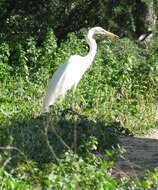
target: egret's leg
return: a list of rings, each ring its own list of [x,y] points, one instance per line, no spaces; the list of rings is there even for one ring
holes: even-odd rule
[[[74,113],[74,117],[73,115],[74,121],[74,151],[77,152],[77,116],[74,111],[75,111],[77,103],[76,102],[75,93],[77,85],[76,83],[73,87],[72,100],[72,110]]]
[[[77,85],[76,83],[73,87],[72,101],[72,109],[75,110],[79,110],[79,107],[76,100],[75,95],[76,90],[77,86]]]
[[[76,100],[74,92],[72,95],[72,111],[75,111],[76,104]]]

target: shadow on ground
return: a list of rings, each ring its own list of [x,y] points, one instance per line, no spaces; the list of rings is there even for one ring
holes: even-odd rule
[[[31,160],[36,162],[40,166],[44,165],[43,164],[51,162],[57,158],[59,158],[65,150],[72,149],[79,153],[81,146],[85,144],[93,135],[98,141],[98,150],[100,153],[105,151],[105,149],[109,149],[116,146],[118,144],[125,149],[126,152],[124,154],[119,160],[115,166],[113,170],[114,175],[118,177],[126,175],[131,176],[141,176],[146,169],[153,169],[158,166],[158,139],[145,138],[133,137],[129,130],[122,128],[118,122],[109,122],[98,120],[92,120],[71,110],[64,110],[57,115],[53,114],[54,113],[42,115],[39,117],[21,121],[14,121],[12,126],[5,126],[1,128],[0,134],[2,134],[0,141],[1,147],[16,147],[16,149],[9,149],[5,151],[6,158],[9,157],[13,158],[11,163],[16,165],[22,161],[23,163],[24,159],[23,154],[27,160]]]
[[[13,121],[12,127],[3,126],[3,137],[0,141],[1,146],[7,147],[5,146],[15,147],[26,156],[27,159],[32,160],[36,162],[41,166],[43,164],[48,163],[57,158],[66,150],[71,149],[79,153],[82,146],[93,136],[98,140],[98,151],[103,151],[112,147],[117,145],[119,134],[129,134],[129,130],[122,128],[118,122],[109,122],[98,120],[93,121],[78,113],[68,109],[68,110],[61,111],[58,115],[52,113],[39,116],[39,117],[21,121]],[[18,151],[14,149],[15,150],[8,150],[11,152],[7,153],[13,157],[12,164],[20,162],[21,156]]]

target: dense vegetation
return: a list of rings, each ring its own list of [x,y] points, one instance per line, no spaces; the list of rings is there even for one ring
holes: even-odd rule
[[[157,189],[158,183],[158,171],[148,172],[141,179],[126,177],[116,179],[112,169],[115,165],[117,158],[122,154],[123,150],[118,145],[118,139],[120,135],[130,135],[146,133],[151,128],[157,126],[157,115],[156,115],[158,96],[158,69],[157,38],[156,33],[150,46],[137,41],[131,40],[131,37],[135,37],[140,34],[130,28],[135,22],[130,19],[129,27],[121,36],[127,34],[130,38],[124,37],[115,42],[108,39],[97,39],[98,45],[98,50],[94,64],[91,67],[80,82],[75,95],[75,104],[72,109],[72,94],[70,91],[62,104],[59,102],[52,108],[50,113],[41,115],[40,111],[47,83],[53,73],[60,64],[64,63],[69,55],[78,53],[84,56],[88,51],[84,36],[88,30],[82,26],[89,26],[89,22],[86,25],[82,23],[85,17],[80,19],[75,29],[70,30],[73,22],[65,29],[64,39],[59,34],[59,28],[49,28],[50,24],[50,20],[57,26],[59,13],[51,17],[45,22],[45,16],[39,21],[33,13],[36,3],[30,5],[32,9],[27,9],[26,2],[20,0],[12,4],[6,1],[0,2],[2,24],[1,31],[0,54],[0,174],[0,189],[25,189],[58,189],[72,190],[79,189],[117,189],[121,190],[134,189]],[[72,0],[65,3],[62,7],[60,3],[55,5],[58,7],[52,6],[51,1],[44,7],[39,3],[39,13],[42,14],[44,10],[48,10],[53,7],[62,12],[64,7],[72,4]],[[118,28],[119,23],[115,17],[111,19],[115,27],[109,22],[108,27],[119,33],[123,33]],[[67,7],[70,12],[66,12],[69,17],[61,16],[62,23],[67,23],[64,19],[71,17],[73,21],[75,16],[73,10]],[[119,4],[121,10],[117,9],[117,13],[122,14],[126,8],[126,4]],[[104,26],[103,20],[109,16],[105,15],[98,23]],[[75,8],[80,7],[81,1],[76,1]],[[96,22],[92,17],[93,13],[89,15],[88,20]],[[39,35],[34,31],[42,25]],[[89,4],[96,2],[94,1],[87,3],[84,9],[89,8]],[[34,16],[31,23],[27,17]],[[132,8],[134,14],[134,4],[130,4]],[[129,14],[129,9],[123,15]],[[57,38],[54,34],[54,30],[56,35],[61,37]],[[117,3],[113,3],[117,8]],[[106,7],[110,6],[107,2]],[[88,10],[82,10],[84,13]],[[76,30],[78,32],[69,32]]]
[[[65,1],[61,0],[41,0],[37,1],[29,0],[0,0],[0,16],[1,20],[0,27],[0,34],[3,39],[13,41],[24,40],[31,35],[37,39],[39,44],[43,40],[47,29],[47,27],[52,27],[59,41],[67,36],[67,33],[77,31],[84,27],[94,26],[98,25],[119,34],[121,37],[126,36],[136,38],[138,38],[140,35],[149,31],[154,31],[157,24],[157,20],[156,18],[158,5],[157,0],[116,0],[69,0]]]

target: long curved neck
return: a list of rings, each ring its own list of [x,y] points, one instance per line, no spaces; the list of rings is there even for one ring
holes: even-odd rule
[[[94,32],[90,30],[88,33],[87,38],[87,42],[89,46],[90,50],[89,48],[89,52],[86,57],[89,61],[89,64],[93,64],[92,63],[95,57],[97,50],[97,44],[94,38],[93,39]]]

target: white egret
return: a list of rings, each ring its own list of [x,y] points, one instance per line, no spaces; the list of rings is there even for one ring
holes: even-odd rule
[[[87,42],[90,48],[89,52],[86,56],[74,55],[70,56],[66,63],[61,65],[54,74],[51,80],[49,81],[46,93],[46,95],[43,102],[42,112],[49,112],[49,106],[53,105],[56,102],[57,98],[61,98],[63,100],[68,90],[73,89],[73,93],[74,92],[81,78],[87,69],[89,68],[93,61],[95,57],[97,49],[97,45],[95,39],[93,38],[94,34],[104,35],[109,36],[113,38],[118,38],[118,36],[112,33],[107,31],[104,29],[100,27],[92,27],[88,32],[87,38]]]

